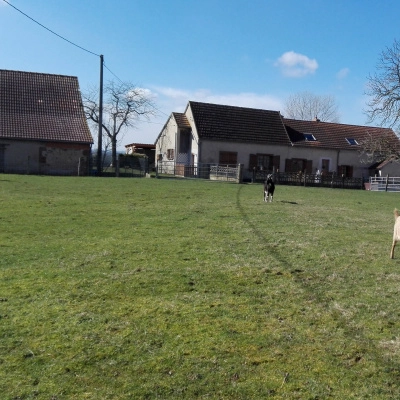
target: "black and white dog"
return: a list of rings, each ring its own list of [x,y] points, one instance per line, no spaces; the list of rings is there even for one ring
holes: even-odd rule
[[[271,202],[273,201],[273,197],[275,188],[275,183],[274,185],[272,174],[268,175],[267,179],[264,183],[264,201],[266,202],[270,201]]]

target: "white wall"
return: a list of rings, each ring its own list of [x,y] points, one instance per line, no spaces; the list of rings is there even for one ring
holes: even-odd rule
[[[303,159],[312,160],[312,170],[315,172],[322,167],[322,159],[329,159],[329,172],[337,172],[337,165],[347,165],[353,167],[353,177],[368,177],[368,172],[367,165],[361,163],[359,157],[357,150],[343,150],[320,148],[315,148],[296,146],[268,145],[264,144],[244,143],[223,142],[210,140],[199,142],[198,135],[192,112],[190,106],[185,110],[185,114],[192,128],[192,134],[191,151],[194,156],[194,162],[208,164],[219,162],[219,155],[220,151],[238,152],[237,162],[244,165],[244,175],[249,174],[249,154],[270,154],[275,156],[280,155],[280,165],[279,170],[284,172],[286,159],[298,158]],[[176,150],[176,142],[179,130],[174,118],[172,114],[156,142],[156,158],[161,153],[164,161],[167,161],[167,150],[172,149]]]
[[[156,161],[155,159],[156,166],[160,153],[162,156],[162,161],[168,161],[167,154],[167,149],[176,149],[176,140],[177,132],[178,128],[175,120],[172,115],[171,115],[156,141]]]
[[[238,163],[244,164],[244,173],[248,175],[249,163],[249,154],[268,154],[280,156],[280,171],[284,173],[286,159],[298,158],[303,159],[312,160],[312,167],[314,173],[317,169],[321,170],[322,159],[330,159],[330,172],[337,171],[337,165],[346,165],[353,166],[353,177],[368,177],[368,172],[367,165],[361,163],[357,151],[330,149],[310,148],[295,146],[269,145],[261,144],[238,143],[213,141],[203,141],[201,145],[201,163],[219,163],[219,151],[230,151],[238,153]]]

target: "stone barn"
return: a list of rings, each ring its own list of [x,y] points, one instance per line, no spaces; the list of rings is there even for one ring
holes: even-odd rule
[[[7,70],[0,70],[0,172],[7,173],[39,174],[54,175],[83,175],[88,174],[93,140],[84,113],[77,77],[50,74]]]

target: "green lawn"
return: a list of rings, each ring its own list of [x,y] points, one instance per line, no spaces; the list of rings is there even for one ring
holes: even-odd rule
[[[393,209],[400,206],[400,194],[348,190],[277,186],[274,203],[264,204],[261,186],[187,180],[57,177],[0,175],[0,398],[5,400],[34,399],[58,400],[87,399],[400,399],[400,244],[394,260],[389,259],[393,225]]]

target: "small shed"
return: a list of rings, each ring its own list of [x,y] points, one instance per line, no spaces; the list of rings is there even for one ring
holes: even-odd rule
[[[126,150],[126,154],[135,154],[133,153],[144,154],[148,159],[148,165],[150,170],[154,168],[155,162],[155,148],[156,148],[155,144],[133,143],[125,145]]]
[[[370,175],[373,176],[380,176],[384,177],[388,175],[392,177],[400,177],[400,162],[395,160],[386,160],[382,162],[380,162],[375,164],[370,167]]]

